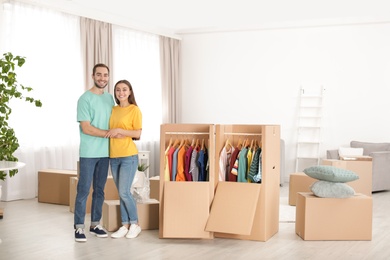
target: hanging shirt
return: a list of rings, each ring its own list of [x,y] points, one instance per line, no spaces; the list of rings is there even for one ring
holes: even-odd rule
[[[208,158],[207,156],[207,152],[204,150],[200,150],[199,152],[199,156],[197,161],[199,169],[199,180],[197,181],[206,181],[206,174],[207,176],[206,167]]]
[[[228,152],[226,148],[227,147],[223,147],[223,148],[220,154],[219,161],[219,181],[225,181],[226,179],[226,168],[228,164]]]
[[[192,146],[189,146],[187,150],[185,155],[185,159],[184,163],[185,163],[184,167],[184,171],[185,177],[187,181],[193,181],[192,176],[190,173],[190,169],[191,159],[193,148]]]
[[[185,159],[186,149],[185,145],[184,145],[178,149],[178,159],[177,170],[176,181],[186,181],[184,170]]]
[[[171,179],[172,181],[176,181],[177,168],[178,160],[178,156],[179,148],[175,148],[172,158],[172,174]]]
[[[253,154],[251,149],[249,148],[248,147],[247,158],[247,168],[245,178],[248,181],[246,182],[250,182],[248,178],[248,175],[249,169],[253,159]]]
[[[167,147],[167,148],[164,155],[164,181],[170,181],[170,176],[169,165],[168,160],[169,162],[168,156],[169,148],[171,147]]]
[[[261,154],[261,148],[257,148],[254,154],[252,162],[250,166],[248,174],[248,178],[251,182],[256,183],[258,183],[261,177],[261,168],[260,171],[260,176],[259,173],[259,169],[261,166],[260,156]]]
[[[235,163],[238,157],[239,151],[240,153],[240,149],[241,148],[237,147],[236,148],[233,152],[230,159],[230,164],[228,174],[228,180],[234,182],[238,181],[237,180],[237,175],[235,175],[231,173],[233,169]]]
[[[172,175],[172,173],[173,155],[176,149],[173,145],[169,150],[168,153],[168,158],[169,174],[171,182],[172,180],[173,173]]]
[[[193,150],[191,155],[191,159],[189,173],[192,177],[193,182],[194,181],[198,181],[199,179],[199,168],[197,164],[198,156],[199,147],[195,147]]]
[[[239,159],[238,171],[237,178],[237,182],[247,182],[246,176],[247,174],[248,165],[248,161],[247,157],[248,149],[245,147],[243,147],[240,152]]]

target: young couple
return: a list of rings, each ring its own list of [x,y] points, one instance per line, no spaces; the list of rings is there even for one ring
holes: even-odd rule
[[[79,160],[80,170],[75,203],[74,220],[75,238],[76,242],[86,242],[86,238],[84,230],[85,226],[86,202],[92,184],[93,188],[92,199],[90,233],[99,237],[109,237],[105,229],[99,224],[102,216],[102,208],[104,200],[104,189],[107,179],[109,164],[111,164],[111,170],[120,198],[120,207],[122,227],[110,236],[114,238],[136,238],[141,231],[138,221],[136,202],[130,192],[131,187],[138,165],[138,150],[133,140],[140,138],[142,129],[142,114],[137,105],[131,84],[126,80],[121,80],[116,83],[114,88],[115,102],[111,94],[104,90],[108,83],[109,77],[109,68],[104,64],[95,64],[91,75],[95,85],[79,97],[77,108],[77,120],[80,125],[80,141]]]

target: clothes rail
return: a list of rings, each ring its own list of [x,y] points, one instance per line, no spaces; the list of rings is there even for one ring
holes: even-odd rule
[[[165,132],[165,134],[170,135],[208,135],[211,133],[207,132]]]
[[[224,133],[224,135],[231,135],[244,136],[242,135],[249,136],[262,136],[262,134],[256,133]]]

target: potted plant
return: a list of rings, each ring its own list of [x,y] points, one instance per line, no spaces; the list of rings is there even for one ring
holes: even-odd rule
[[[21,67],[25,62],[25,57],[15,56],[10,52],[4,53],[0,61],[1,72],[0,77],[0,161],[19,161],[14,155],[14,152],[18,149],[19,143],[14,130],[8,123],[10,115],[12,111],[11,107],[9,105],[10,100],[14,98],[23,100],[32,103],[37,107],[41,107],[42,105],[41,101],[28,96],[24,96],[24,93],[34,90],[30,87],[25,87],[17,81],[17,75],[15,72],[15,67]],[[13,176],[19,171],[17,169],[8,171],[11,178]],[[4,171],[0,171],[0,180],[5,180],[6,174]]]
[[[139,164],[138,167],[138,171],[143,172],[144,172],[150,167],[144,163],[141,164]]]
[[[138,165],[137,170],[135,174],[131,188],[131,192],[133,195],[136,201],[140,203],[149,199],[150,190],[149,181],[146,175],[145,176],[145,172],[149,167],[149,166],[143,163]]]

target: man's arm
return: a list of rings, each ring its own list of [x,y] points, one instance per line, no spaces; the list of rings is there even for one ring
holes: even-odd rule
[[[89,121],[81,121],[80,124],[81,128],[83,133],[88,135],[100,137],[105,137],[108,132],[108,130],[103,130],[95,127],[91,125]]]

